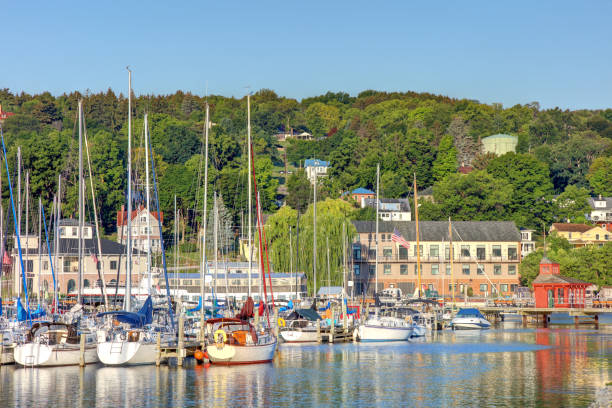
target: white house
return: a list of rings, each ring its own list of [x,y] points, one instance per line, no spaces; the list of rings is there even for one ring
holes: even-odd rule
[[[600,195],[594,198],[593,197],[589,198],[589,203],[591,207],[590,219],[595,222],[599,223],[612,222],[612,197],[603,197]]]
[[[535,241],[533,240],[533,236],[534,230],[526,229],[520,229],[521,237],[521,260],[535,250]]]
[[[161,252],[159,216],[157,212],[150,212],[142,205],[132,211],[131,222],[132,231],[131,236],[132,248],[145,251],[149,248],[149,235],[151,240],[151,252]],[[126,244],[127,240],[127,212],[124,205],[121,210],[117,212],[117,243]],[[163,224],[163,213],[161,213],[161,221]]]
[[[379,218],[384,221],[411,221],[411,208],[408,198],[400,199],[395,199],[381,198],[379,206]],[[369,207],[376,209],[376,199],[368,198],[362,199],[362,208]]]
[[[330,165],[329,162],[312,158],[314,159],[309,159],[305,160],[304,165],[307,177],[312,184],[314,184],[316,178],[327,176],[328,169]]]

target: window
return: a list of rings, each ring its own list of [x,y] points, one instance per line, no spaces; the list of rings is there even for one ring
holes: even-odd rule
[[[451,268],[450,264],[447,264],[446,267],[446,275],[451,275]]]
[[[501,265],[494,265],[494,275],[501,275],[502,271],[502,269]]]
[[[508,292],[508,284],[500,284],[500,291],[503,292]]]
[[[453,291],[453,287],[454,287],[455,291],[457,287],[455,283],[454,285],[451,283],[448,288],[449,288],[449,292],[452,292]]]
[[[113,270],[117,270],[117,261],[112,261],[111,259],[110,264],[110,269]]]
[[[71,233],[72,231],[72,236],[75,236],[75,238],[78,234],[78,228],[76,227],[72,227],[71,230],[72,230]]]
[[[359,276],[360,274],[360,264],[354,264],[353,267],[353,272],[354,276]]]
[[[33,260],[26,260],[25,264],[26,270],[26,272],[33,272]]]
[[[392,256],[392,248],[390,247],[387,247],[383,248],[383,256],[386,258],[391,258]]]
[[[419,256],[423,257],[423,245],[419,245]],[[418,246],[414,245],[413,256],[417,257],[417,247]]]
[[[368,252],[368,259],[373,260],[375,260],[376,256],[376,252],[375,249],[369,249]]]
[[[376,274],[376,266],[374,265],[369,265],[369,274],[372,276]]]
[[[483,293],[489,292],[488,291],[488,284],[480,284],[480,292]]]
[[[481,246],[477,247],[477,259],[480,260],[484,260],[486,256],[486,250],[484,246]]]
[[[462,245],[461,248],[461,256],[464,257],[470,257],[470,246],[468,245]]]
[[[148,222],[147,221],[147,217],[146,216],[142,216],[141,218],[141,222],[144,223]]]
[[[68,281],[67,292],[71,292],[74,291],[76,284],[74,279],[71,279]]]
[[[604,238],[606,239],[604,240],[609,240],[610,239],[608,234],[606,234]]]
[[[439,255],[439,246],[437,245],[430,245],[430,256],[433,257],[438,257]]]
[[[89,288],[90,286],[90,281],[88,279],[84,279],[83,285],[85,288]]]
[[[492,256],[495,257],[500,257],[502,256],[501,249],[501,245],[493,245],[492,248]]]
[[[470,265],[468,264],[463,264],[462,267],[462,273],[465,275],[470,275]]]
[[[408,251],[406,247],[400,246],[399,249],[399,259],[402,260],[406,260],[408,257]]]
[[[445,245],[445,258],[446,260],[450,260],[450,247],[449,245]]]
[[[477,275],[484,275],[484,265],[478,264],[477,265]]]
[[[516,284],[511,284],[510,287],[510,291],[512,292],[516,292],[518,285]]]
[[[517,251],[517,247],[515,246],[509,246],[508,249],[508,259],[511,260],[517,260],[518,258]]]
[[[49,267],[48,261],[43,261],[43,270],[48,270],[48,265]]]
[[[400,265],[400,274],[403,275],[407,275],[408,273],[408,266],[407,264],[404,264]]]
[[[511,275],[516,275],[516,265],[508,265],[508,274]]]
[[[183,279],[183,284],[184,286],[188,286],[192,285],[192,280],[188,279],[190,280]]]
[[[353,258],[356,260],[360,260],[361,258],[361,246],[359,245],[354,245],[353,248]]]
[[[391,274],[391,264],[384,264],[384,274],[387,275]]]
[[[596,234],[596,240],[599,240],[599,234]]]
[[[416,262],[414,265],[414,275],[418,275],[418,270]]]
[[[437,264],[432,264],[431,267],[431,274],[434,275],[438,275],[439,273],[439,265]]]

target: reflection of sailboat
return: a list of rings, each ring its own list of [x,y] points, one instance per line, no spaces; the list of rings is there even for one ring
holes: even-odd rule
[[[10,328],[0,330],[0,365],[9,364],[14,363],[14,348],[16,344],[14,337],[14,330]]]
[[[80,338],[75,325],[55,322],[38,322],[33,325],[26,335],[26,342],[22,344],[17,345],[14,350],[14,359],[17,364],[25,366],[49,366],[78,365],[81,359]],[[94,334],[86,334],[86,339],[85,348],[83,356],[85,364],[94,363],[98,361],[96,350]]]

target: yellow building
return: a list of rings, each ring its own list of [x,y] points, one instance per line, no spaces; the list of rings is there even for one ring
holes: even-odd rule
[[[582,246],[595,244],[600,246],[608,242],[612,242],[612,233],[601,227],[597,226],[592,226],[584,224],[560,223],[553,223],[550,229],[551,232],[556,231],[558,235],[565,238],[575,247],[582,247]]]

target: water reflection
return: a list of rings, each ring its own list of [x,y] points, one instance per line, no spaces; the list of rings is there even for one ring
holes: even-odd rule
[[[220,406],[255,407],[282,406],[431,406],[585,406],[592,400],[596,389],[612,379],[610,352],[612,348],[612,334],[604,331],[558,329],[523,329],[519,324],[505,323],[503,328],[479,332],[444,332],[431,339],[379,344],[372,343],[325,345],[282,346],[273,364],[231,367],[199,366],[190,361],[187,368],[147,366],[120,368],[98,366],[27,369],[5,366],[0,369],[0,407],[22,406],[51,407],[107,407]]]

